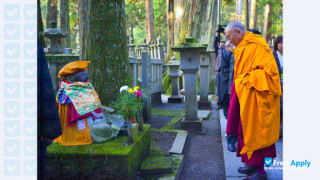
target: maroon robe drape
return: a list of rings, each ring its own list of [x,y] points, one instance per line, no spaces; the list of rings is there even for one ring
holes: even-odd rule
[[[263,165],[264,163],[264,158],[268,157],[275,158],[276,156],[276,151],[275,144],[272,145],[265,148],[254,151],[249,161],[246,153],[241,155],[240,154],[241,151],[244,146],[244,142],[242,128],[240,113],[240,106],[238,98],[235,90],[235,86],[234,82],[231,86],[230,104],[229,107],[227,123],[226,132],[227,134],[231,134],[237,136],[238,136],[237,147],[236,155],[237,157],[241,157],[241,161],[245,163],[247,165]]]

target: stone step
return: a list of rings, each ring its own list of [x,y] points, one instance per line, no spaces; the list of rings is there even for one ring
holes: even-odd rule
[[[172,164],[173,168],[172,169],[172,173],[170,174],[163,175],[158,179],[161,180],[178,180],[180,177],[180,175],[182,171],[184,163],[184,156],[182,155],[177,154],[173,154],[171,155],[172,159]]]
[[[210,114],[210,110],[198,110],[198,118],[203,118],[204,120],[208,119],[208,118]]]
[[[155,175],[168,174],[172,173],[172,158],[170,157],[162,156],[159,156],[155,157],[146,157],[143,161],[141,165],[140,171],[142,175]]]
[[[178,132],[174,142],[169,152],[172,154],[182,154],[183,152],[184,147],[187,137],[187,132]]]

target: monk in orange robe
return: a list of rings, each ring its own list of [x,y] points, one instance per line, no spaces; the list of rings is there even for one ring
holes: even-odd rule
[[[234,53],[235,60],[234,73],[234,83],[231,90],[231,100],[229,110],[230,118],[228,117],[226,134],[238,135],[237,156],[241,157],[241,161],[245,163],[247,167],[241,167],[238,169],[239,173],[248,174],[252,174],[247,179],[267,179],[267,175],[264,171],[264,158],[269,157],[273,158],[276,157],[275,142],[279,139],[280,117],[280,103],[281,89],[278,69],[271,51],[267,43],[262,37],[251,32],[246,32],[244,26],[239,22],[231,22],[226,29],[225,33],[230,42],[236,46]]]

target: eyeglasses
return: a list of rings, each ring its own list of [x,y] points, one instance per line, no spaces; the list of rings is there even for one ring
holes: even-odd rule
[[[228,39],[226,40],[230,40],[230,39],[231,34],[235,33],[233,31],[230,35],[230,36],[228,35],[224,36]]]

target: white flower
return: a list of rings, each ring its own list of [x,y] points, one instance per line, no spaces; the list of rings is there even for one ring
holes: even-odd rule
[[[120,89],[120,92],[125,91],[126,91],[130,88],[129,87],[125,85],[126,86],[122,86]]]

